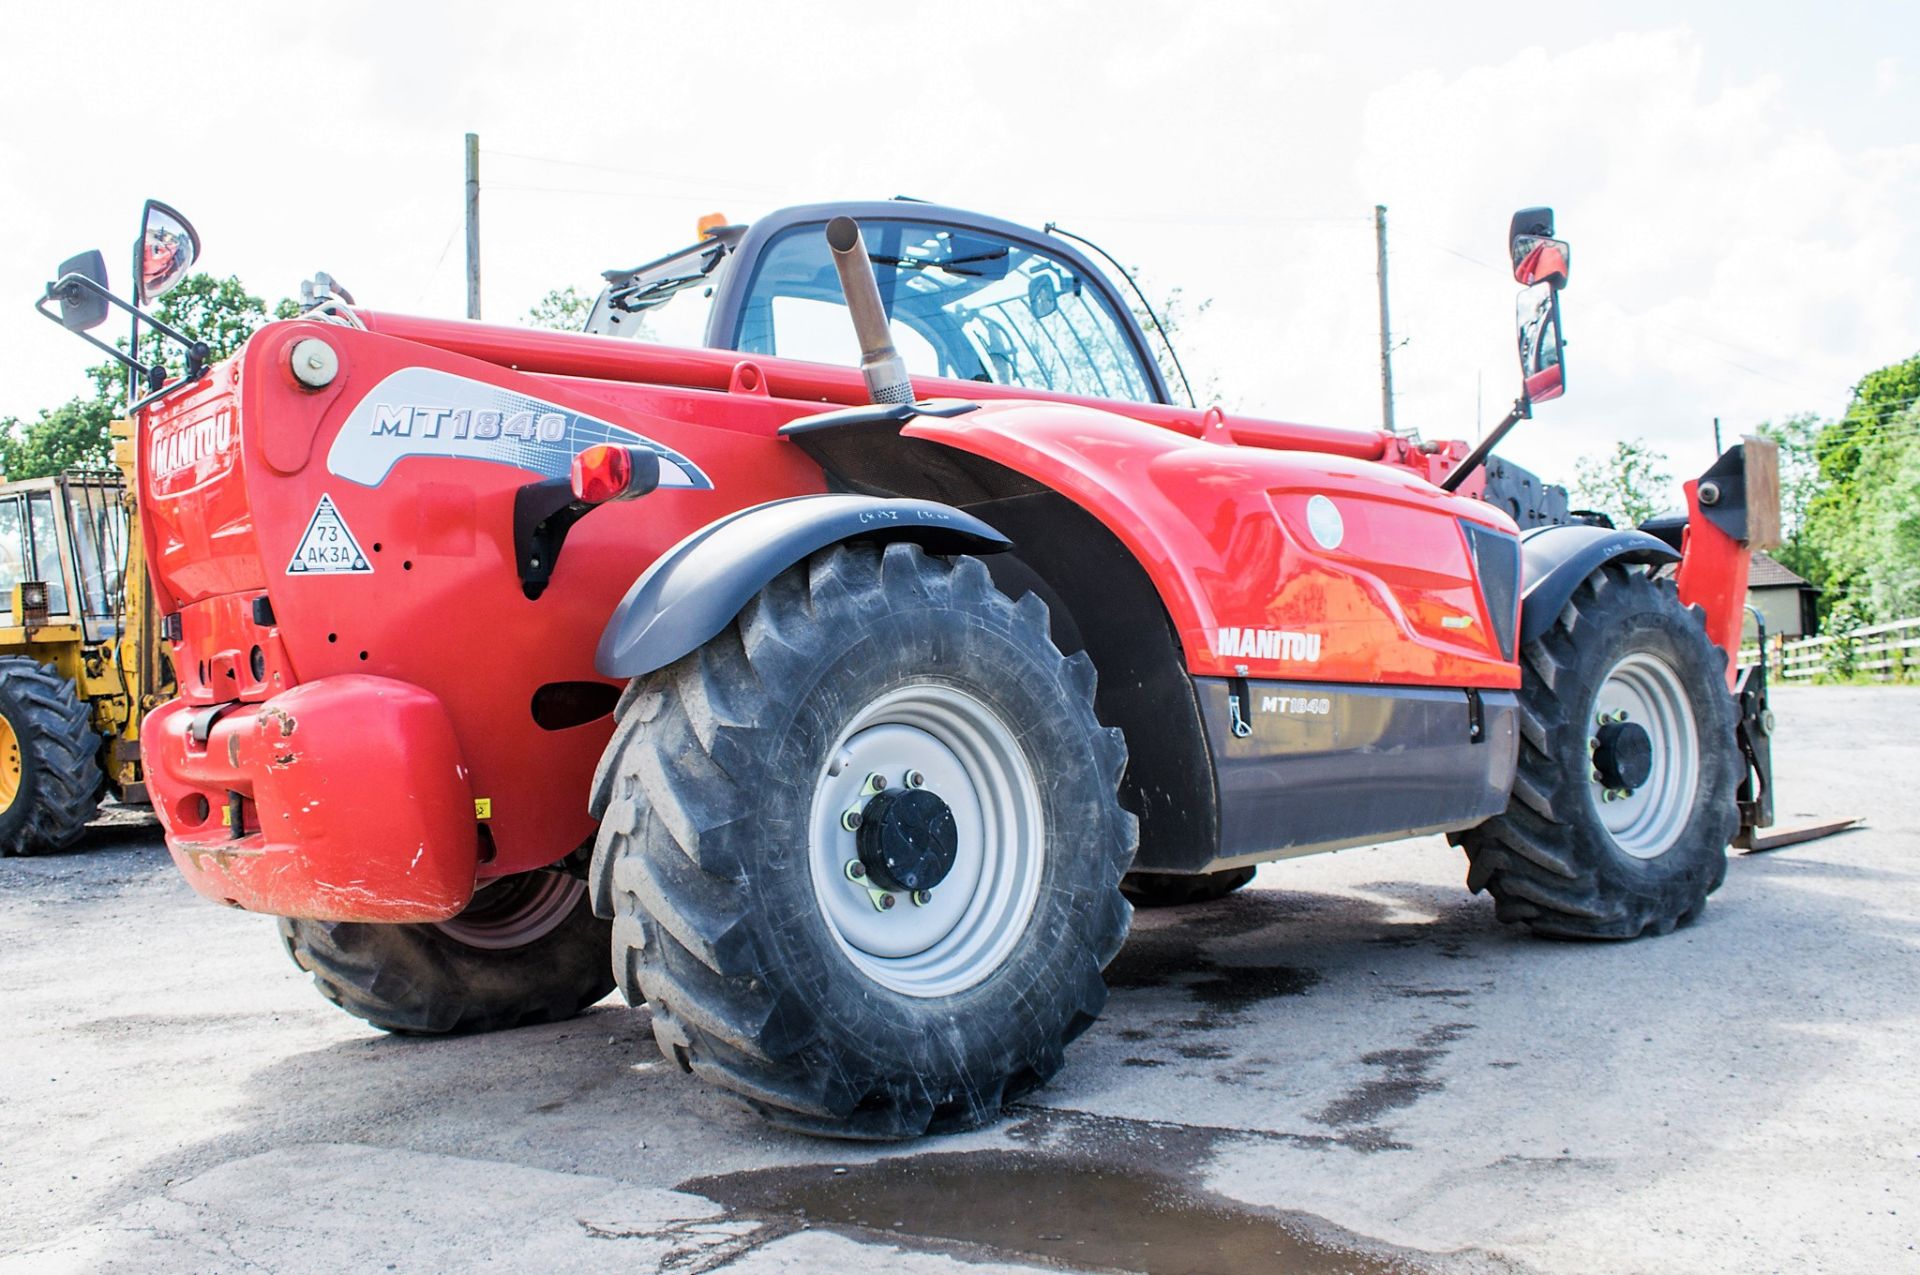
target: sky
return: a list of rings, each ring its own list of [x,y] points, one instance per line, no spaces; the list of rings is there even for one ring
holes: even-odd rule
[[[59,260],[100,246],[121,284],[142,200],[152,195],[182,209],[201,231],[204,269],[237,276],[270,303],[325,269],[374,309],[463,315],[463,134],[481,135],[483,299],[489,321],[517,322],[543,293],[690,243],[702,212],[742,221],[790,204],[905,194],[1088,235],[1138,272],[1150,294],[1211,303],[1178,334],[1189,372],[1231,407],[1281,419],[1370,428],[1381,423],[1373,206],[1387,205],[1397,423],[1430,438],[1469,438],[1499,419],[1515,392],[1514,293],[1502,240],[1515,207],[1552,204],[1575,264],[1564,298],[1568,396],[1540,407],[1501,450],[1555,480],[1620,439],[1646,439],[1684,476],[1712,460],[1715,416],[1728,436],[1798,412],[1838,415],[1862,374],[1920,351],[1920,4],[1744,3],[1469,4],[1068,2],[611,4],[196,4],[175,9],[69,1],[8,7],[0,87],[0,415],[28,415],[84,391],[89,350],[30,309]]]

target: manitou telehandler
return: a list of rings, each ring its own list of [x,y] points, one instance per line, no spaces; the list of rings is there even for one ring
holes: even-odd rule
[[[785,209],[610,279],[583,334],[376,313],[328,293],[215,366],[184,332],[179,366],[141,365],[136,444],[141,533],[181,685],[142,736],[150,784],[178,868],[209,899],[279,916],[291,955],[341,1007],[393,1032],[480,1030],[566,1017],[618,987],[649,1010],[662,1052],[786,1126],[841,1136],[896,1137],[975,1124],[1048,1079],[1107,998],[1101,972],[1127,934],[1129,904],[1224,894],[1266,860],[1441,831],[1466,849],[1469,885],[1539,934],[1625,939],[1687,923],[1723,879],[1728,843],[1770,821],[1765,681],[1728,663],[1739,640],[1749,549],[1775,534],[1772,450],[1748,442],[1687,486],[1687,518],[1649,531],[1517,519],[1477,496],[1490,446],[1563,386],[1560,296],[1569,261],[1545,208],[1517,214],[1508,238],[1521,304],[1522,397],[1479,449],[1175,405],[1143,333],[1107,278],[1067,238],[952,209],[899,201]],[[97,253],[68,262],[41,307],[82,333],[116,304]],[[692,309],[700,349],[629,339],[664,332]],[[146,258],[145,297],[185,266]]]

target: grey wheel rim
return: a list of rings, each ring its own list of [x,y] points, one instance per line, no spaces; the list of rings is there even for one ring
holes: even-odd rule
[[[480,888],[465,911],[448,921],[437,923],[437,929],[465,945],[485,950],[506,950],[525,946],[552,932],[569,917],[586,889],[585,881],[564,872],[538,871],[512,876]]]
[[[866,705],[843,730],[816,778],[809,828],[809,866],[819,911],[838,947],[864,976],[888,990],[919,998],[947,997],[977,985],[1005,963],[1017,945],[1038,900],[1046,853],[1043,810],[1037,780],[1013,728],[984,702],[949,684],[926,682],[890,691]],[[856,832],[848,813],[860,810],[877,791],[919,787],[940,797],[950,808],[958,842],[953,864],[943,879],[924,895],[884,889],[857,868]]]
[[[1655,859],[1676,845],[1692,817],[1699,783],[1700,753],[1698,730],[1687,688],[1677,672],[1663,659],[1645,651],[1623,657],[1609,671],[1596,695],[1589,721],[1589,736],[1612,720],[1636,723],[1648,734],[1653,761],[1646,781],[1630,791],[1610,787],[1591,776],[1588,789],[1603,825],[1621,851],[1638,859]]]

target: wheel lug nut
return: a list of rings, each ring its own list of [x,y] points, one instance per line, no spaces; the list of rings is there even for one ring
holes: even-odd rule
[[[865,866],[860,860],[856,859],[848,862],[845,866],[845,875],[851,880],[857,882],[864,881],[867,875]]]
[[[873,773],[868,776],[866,784],[867,790],[876,794],[885,790],[887,786],[885,775],[878,773]]]
[[[878,907],[883,911],[890,910],[895,907],[897,901],[895,896],[890,893],[886,893],[879,896],[877,903]]]
[[[862,813],[856,809],[851,809],[843,813],[841,820],[842,827],[848,831],[857,831],[862,822]]]
[[[911,894],[911,899],[914,905],[922,907],[927,906],[932,900],[932,893],[928,890],[916,890]]]
[[[922,773],[916,770],[909,770],[905,777],[905,782],[908,788],[918,789],[922,787],[925,781]]]

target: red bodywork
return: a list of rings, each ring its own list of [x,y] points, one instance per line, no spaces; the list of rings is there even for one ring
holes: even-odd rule
[[[203,382],[144,414],[138,432],[140,523],[162,613],[178,613],[180,697],[151,716],[143,740],[151,784],[175,861],[201,894],[253,910],[326,919],[425,921],[457,914],[479,880],[552,864],[592,836],[587,784],[611,729],[605,713],[579,724],[534,719],[535,692],[558,683],[610,686],[591,664],[600,630],[637,573],[686,535],[743,506],[825,490],[821,470],[777,430],[800,415],[867,401],[857,370],[564,334],[365,313],[366,331],[307,320],[271,324]],[[1488,505],[1432,486],[1466,448],[1421,449],[1401,438],[1162,407],[1075,399],[977,383],[917,378],[920,396],[974,399],[984,408],[955,418],[917,418],[903,432],[990,459],[1068,495],[1104,524],[1142,562],[1176,627],[1191,674],[1423,686],[1515,688],[1519,666],[1501,656],[1476,585],[1460,519],[1512,534],[1513,523]],[[429,455],[400,459],[373,487],[332,472],[329,457],[346,419],[382,378],[407,367],[457,375],[632,429],[698,462],[712,489],[667,489],[597,510],[572,530],[546,593],[529,601],[517,578],[513,532],[514,493],[539,475],[507,463]],[[324,498],[350,533],[367,570],[341,574],[289,573]],[[337,352],[339,373],[323,390],[303,388],[290,373],[290,348],[311,337]],[[1321,548],[1306,525],[1305,503],[1331,493],[1350,511],[1337,548]],[[1234,635],[1277,630],[1317,634],[1313,661]]]
[[[1751,563],[1751,546],[1732,537],[1704,517],[1698,498],[1699,479],[1683,484],[1689,514],[1682,542],[1682,557],[1675,583],[1682,604],[1702,607],[1708,637],[1728,654],[1726,676],[1730,691],[1738,684],[1738,654],[1742,639]]]

